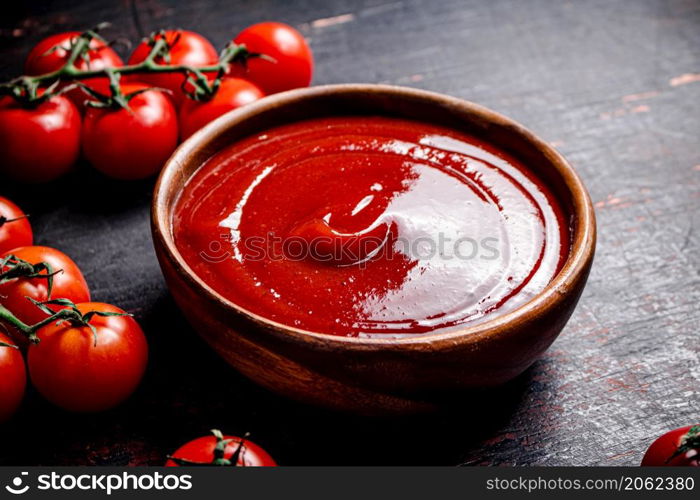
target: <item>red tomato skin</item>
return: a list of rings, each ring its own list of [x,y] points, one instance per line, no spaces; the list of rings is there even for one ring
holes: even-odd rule
[[[0,216],[8,220],[17,219],[11,222],[6,222],[0,226],[0,253],[4,253],[16,247],[32,245],[33,241],[33,232],[28,218],[24,217],[24,213],[18,206],[8,199],[0,196]]]
[[[81,123],[79,111],[69,99],[63,96],[55,96],[33,108],[25,108],[11,97],[0,98],[0,150],[3,154],[0,164],[0,169],[5,175],[21,182],[34,183],[51,181],[65,174],[72,169],[80,153],[80,135]]]
[[[676,451],[680,445],[680,441],[694,425],[690,425],[667,432],[655,440],[650,446],[642,459],[641,466],[700,466],[700,451],[695,453],[691,452],[675,457],[671,460],[667,461]]]
[[[34,46],[30,52],[25,62],[25,74],[30,75],[40,75],[52,72],[61,68],[67,61],[70,51],[66,50],[70,45],[71,41],[77,38],[81,34],[77,32],[64,32],[47,37]],[[102,41],[97,39],[92,39],[89,45],[90,49],[87,53],[89,63],[80,57],[73,65],[77,68],[83,70],[90,69],[97,70],[106,68],[123,66],[123,62],[119,55],[110,47]],[[108,93],[109,87],[109,80],[105,77],[98,77],[81,80],[84,84],[101,93]],[[78,108],[82,110],[84,101],[89,97],[81,90],[77,88],[66,93]]]
[[[170,65],[185,65],[197,67],[216,65],[218,61],[218,53],[212,44],[200,34],[185,30],[167,30],[165,34],[166,40],[171,44],[175,42],[170,51]],[[184,74],[180,73],[143,74],[132,75],[132,80],[148,84],[149,86],[167,89],[171,92],[170,96],[176,105],[180,104],[185,97],[181,87],[186,78]],[[138,45],[128,60],[129,65],[139,63],[146,59],[152,47],[145,41]],[[164,60],[159,57],[154,60],[160,64],[165,64]]]
[[[179,458],[201,463],[211,463],[214,459],[214,449],[218,440],[213,436],[206,436],[192,440],[181,447],[172,454],[173,457]],[[249,440],[245,438],[244,445],[244,451],[239,458],[238,466],[257,467],[267,467],[278,466],[272,458],[263,448]],[[226,435],[223,439],[234,439],[226,447],[224,457],[230,459],[240,443],[241,437]],[[164,464],[168,467],[176,467],[179,465],[170,459]]]
[[[26,372],[25,363],[20,350],[9,347],[0,346],[0,423],[7,421],[16,412],[22,401],[25,392],[26,384]],[[12,340],[4,334],[0,333],[0,341],[12,345],[16,345]]]
[[[274,58],[276,62],[255,58],[249,60],[246,69],[238,65],[231,65],[231,74],[251,81],[258,85],[267,95],[296,88],[309,86],[312,79],[313,69],[313,53],[304,38],[296,29],[283,23],[271,22],[263,22],[244,29],[233,41],[237,44],[245,44],[248,50],[255,53],[261,53]]]
[[[98,170],[110,177],[126,180],[143,179],[158,173],[167,159],[176,148],[178,139],[178,127],[176,110],[171,102],[161,91],[147,91],[136,96],[129,101],[130,110],[124,109],[90,108],[86,111],[82,135],[83,153],[87,160]],[[126,95],[147,86],[140,84],[124,84],[121,89]]]
[[[265,96],[263,91],[251,82],[237,78],[224,78],[214,97],[208,101],[199,102],[189,99],[185,99],[180,108],[179,116],[180,130],[182,140],[186,139],[205,125],[227,112],[255,101]]]
[[[42,246],[26,246],[13,249],[3,254],[0,259],[10,254],[34,264],[41,262],[48,262],[54,271],[62,268],[63,272],[56,274],[53,279],[52,298],[66,298],[76,303],[90,301],[90,292],[86,281],[81,271],[72,259],[62,252],[53,248]],[[26,324],[34,324],[46,318],[47,315],[29,301],[26,296],[38,301],[48,301],[48,283],[46,278],[17,278],[0,285],[0,294],[3,298],[2,304],[12,312],[15,316]],[[16,341],[22,348],[28,344],[25,336],[17,332],[9,325],[4,325]],[[52,306],[55,311],[59,307]]]
[[[29,346],[27,361],[31,382],[47,400],[64,409],[75,412],[99,412],[115,407],[126,399],[135,391],[145,372],[148,356],[148,347],[145,336],[137,322],[130,316],[94,317],[90,322],[97,330],[97,345],[89,327],[76,327],[63,323],[59,325],[49,324],[37,332],[40,342]],[[93,309],[108,312],[125,312],[115,306],[94,302],[75,304],[83,314]]]

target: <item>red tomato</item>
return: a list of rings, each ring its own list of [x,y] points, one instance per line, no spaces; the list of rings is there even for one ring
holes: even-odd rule
[[[6,198],[0,196],[0,254],[17,247],[22,246],[32,245],[33,241],[33,235],[31,226],[28,219],[19,207]]]
[[[700,466],[700,424],[684,427],[673,430],[664,434],[652,443],[645,454],[641,463],[642,466]]]
[[[3,298],[2,303],[9,310],[19,319],[26,324],[31,325],[45,319],[47,315],[27,299],[28,297],[41,302],[54,298],[66,298],[74,302],[86,302],[90,300],[90,294],[88,286],[79,268],[67,255],[53,248],[41,246],[26,246],[13,249],[0,256],[0,260],[10,254],[31,264],[48,263],[54,271],[63,270],[54,276],[51,297],[48,294],[48,279],[40,277],[31,278],[19,277],[0,284],[0,294]],[[4,325],[21,345],[26,345],[26,337],[18,333],[9,325]],[[7,266],[0,267],[0,272],[5,272],[11,267]],[[40,272],[44,275],[48,273],[45,271]]]
[[[197,438],[185,444],[172,454],[173,458],[184,460],[195,464],[232,465],[229,461],[240,446],[240,452],[235,466],[258,467],[268,467],[277,465],[270,455],[263,449],[248,439],[244,439],[241,447],[241,437],[231,436],[222,436],[218,430],[212,430],[213,435]],[[223,456],[218,462],[215,452],[217,444],[223,440],[232,440],[225,445]],[[165,465],[169,467],[176,467],[180,465],[170,458]]]
[[[81,34],[77,32],[66,32],[50,36],[39,42],[30,52],[25,62],[25,73],[29,75],[41,75],[58,70],[66,63],[70,53],[70,44]],[[79,58],[73,65],[77,68],[83,70],[89,69],[96,70],[112,67],[119,67],[123,66],[123,61],[115,51],[101,40],[93,38],[90,42],[89,49],[86,53],[87,61],[83,58]],[[84,84],[101,93],[108,93],[109,87],[109,80],[105,77],[81,80]],[[66,94],[80,109],[83,102],[87,99],[87,95],[79,88],[70,91]]]
[[[0,345],[0,423],[4,422],[10,418],[15,412],[19,406],[23,398],[26,385],[26,372],[24,360],[19,350],[14,348]],[[6,336],[0,333],[0,342],[7,344],[14,345],[14,342]]]
[[[308,86],[311,82],[313,70],[313,56],[311,50],[302,35],[294,28],[286,24],[274,22],[263,22],[249,27],[242,31],[233,41],[237,44],[245,44],[250,52],[261,53],[274,58],[276,62],[258,58],[250,59],[247,64],[247,70],[236,65],[231,65],[231,75],[240,76],[251,81],[257,85],[267,94]]]
[[[156,174],[177,146],[178,130],[176,111],[171,102],[162,92],[151,90],[136,95],[129,102],[129,109],[117,108],[89,108],[86,112],[82,136],[84,155],[93,166],[108,176],[119,179],[142,179]],[[141,84],[122,84],[122,91],[127,95],[147,87]]]
[[[227,112],[264,97],[264,93],[255,85],[245,80],[237,78],[224,78],[216,94],[209,101],[195,101],[188,98],[181,104],[179,115],[181,136],[183,140],[188,137],[208,123]]]
[[[145,371],[148,355],[148,348],[145,336],[137,322],[131,316],[104,316],[94,315],[88,321],[95,329],[95,333],[87,326],[74,325],[69,321],[48,324],[37,331],[40,342],[29,346],[27,361],[31,380],[36,389],[47,399],[58,406],[70,411],[85,412],[96,412],[114,407],[131,395],[138,385]],[[93,302],[75,304],[82,315],[92,311],[123,313],[121,309],[108,304]]]
[[[25,107],[10,97],[0,98],[0,150],[3,154],[0,160],[0,170],[6,175],[22,182],[45,182],[55,179],[69,171],[77,159],[80,151],[80,114],[74,104],[65,96],[55,96],[35,107]]]
[[[215,65],[218,61],[218,53],[212,44],[205,38],[197,33],[184,30],[169,30],[165,32],[165,40],[171,45],[169,65],[184,65],[199,67]],[[171,96],[176,104],[180,104],[185,97],[181,87],[187,77],[182,73],[166,73],[152,74],[138,74],[134,76],[135,80],[146,83],[152,86],[167,89],[172,92]],[[151,49],[147,41],[144,41],[136,47],[129,59],[129,64],[137,64],[146,59]],[[155,62],[161,64],[167,63],[162,57],[156,57]]]

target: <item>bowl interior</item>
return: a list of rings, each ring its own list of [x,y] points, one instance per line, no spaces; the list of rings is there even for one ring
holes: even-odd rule
[[[582,273],[592,255],[595,239],[595,224],[593,210],[588,194],[575,172],[555,150],[519,124],[497,113],[469,102],[434,93],[407,88],[378,85],[347,84],[315,87],[290,91],[268,97],[222,116],[195,134],[182,144],[165,165],[155,190],[153,209],[153,221],[155,233],[170,260],[193,282],[214,299],[224,303],[260,323],[266,323],[291,333],[321,337],[331,337],[333,341],[370,343],[423,341],[436,337],[450,337],[461,334],[491,331],[499,325],[527,314],[536,313],[538,308],[553,306],[558,296],[555,292]],[[365,339],[333,336],[317,332],[308,332],[272,322],[242,309],[217,293],[198,278],[180,255],[174,243],[171,224],[173,209],[184,186],[203,163],[226,146],[251,135],[260,133],[272,127],[307,119],[343,115],[380,115],[428,122],[463,131],[484,140],[521,161],[545,183],[558,199],[569,221],[571,249],[564,266],[553,280],[541,293],[519,308],[485,322],[453,332],[429,334],[397,340]]]

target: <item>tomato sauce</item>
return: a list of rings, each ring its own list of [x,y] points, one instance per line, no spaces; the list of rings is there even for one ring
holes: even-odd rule
[[[569,229],[557,199],[533,173],[512,157],[474,137],[437,125],[383,117],[332,117],[284,125],[232,144],[208,160],[186,185],[178,201],[173,220],[174,242],[190,267],[217,292],[251,312],[283,324],[315,332],[358,337],[397,337],[449,330],[482,322],[520,306],[542,290],[555,276],[569,252]]]

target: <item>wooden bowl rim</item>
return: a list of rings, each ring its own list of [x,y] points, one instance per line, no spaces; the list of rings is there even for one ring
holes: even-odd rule
[[[289,341],[331,348],[363,350],[430,350],[490,340],[517,330],[517,326],[547,312],[559,304],[578,280],[584,279],[594,254],[596,238],[596,227],[594,210],[588,193],[577,173],[556,150],[525,127],[501,114],[469,101],[430,91],[398,86],[378,84],[335,84],[292,90],[267,97],[221,116],[194,134],[180,145],[164,165],[155,187],[151,213],[153,234],[178,275],[201,291],[206,298],[262,327],[262,330]],[[191,154],[233,126],[269,109],[282,107],[300,100],[316,98],[320,96],[367,93],[380,94],[394,98],[425,101],[457,111],[462,115],[476,116],[489,123],[510,129],[540,150],[563,179],[565,185],[572,195],[572,211],[576,220],[570,253],[559,273],[539,294],[515,309],[485,322],[448,332],[423,334],[404,338],[370,338],[346,337],[299,329],[270,320],[245,309],[221,295],[196,275],[181,256],[175,245],[165,200],[170,186]]]

